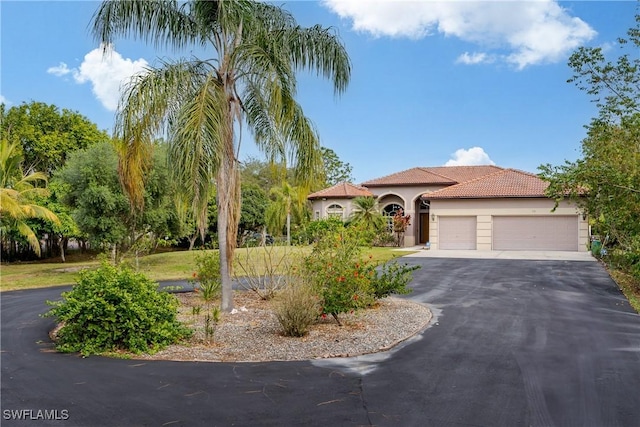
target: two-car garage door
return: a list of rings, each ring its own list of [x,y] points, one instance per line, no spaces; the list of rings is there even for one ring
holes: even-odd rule
[[[493,250],[540,250],[563,251],[578,251],[578,216],[493,216]]]
[[[578,216],[542,215],[544,216],[492,216],[492,250],[536,250],[559,251],[578,251]],[[477,246],[477,218],[473,216],[440,216],[438,230],[439,248],[445,250],[475,250]]]

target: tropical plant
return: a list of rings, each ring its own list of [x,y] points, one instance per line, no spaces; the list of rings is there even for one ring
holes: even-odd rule
[[[292,186],[288,183],[284,182],[281,186],[272,188],[270,191],[271,200],[265,212],[267,224],[270,230],[277,232],[279,236],[285,227],[287,245],[291,245],[291,225],[292,215],[300,219],[303,215],[303,211],[306,205],[306,193],[302,188]]]
[[[381,213],[376,199],[373,197],[360,196],[353,199],[352,203],[354,207],[350,218],[351,224],[360,226],[368,230],[378,232],[383,230],[386,225],[386,220]]]
[[[93,33],[108,50],[116,36],[139,37],[156,45],[170,46],[178,49],[196,46],[207,49],[207,60],[196,58],[165,62],[132,79],[121,100],[116,116],[115,132],[120,142],[120,168],[122,180],[133,206],[140,207],[143,202],[144,174],[151,138],[159,132],[166,131],[171,147],[172,168],[180,173],[178,179],[192,189],[194,212],[198,226],[203,229],[207,202],[215,181],[217,189],[219,247],[221,252],[222,309],[229,312],[234,306],[231,286],[231,270],[240,214],[240,183],[237,158],[241,141],[239,130],[245,125],[250,129],[259,149],[272,161],[284,163],[288,158],[295,167],[295,178],[303,187],[310,187],[323,173],[317,133],[295,99],[297,71],[308,69],[333,80],[335,93],[344,92],[350,76],[349,57],[334,32],[319,26],[305,28],[298,25],[292,15],[281,8],[267,3],[245,0],[179,2],[175,1],[120,0],[103,2],[94,16]]]
[[[31,218],[40,218],[50,221],[55,224],[60,225],[58,217],[48,209],[33,202],[38,196],[42,197],[48,195],[48,189],[38,186],[47,184],[47,176],[42,172],[31,172],[25,175],[22,169],[22,162],[23,156],[16,143],[11,143],[4,137],[0,142],[0,231],[4,242],[8,233],[13,231],[24,237],[34,252],[39,256],[41,252],[40,243],[34,232],[26,221]]]
[[[404,242],[404,234],[410,223],[411,215],[404,215],[403,209],[398,209],[395,213],[392,219],[393,230],[396,234],[396,243],[398,247],[403,246]]]

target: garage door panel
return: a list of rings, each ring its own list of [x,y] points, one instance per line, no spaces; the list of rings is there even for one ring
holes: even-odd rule
[[[578,216],[495,216],[493,220],[493,250],[543,250],[578,251]]]
[[[439,217],[439,248],[446,250],[476,250],[476,238],[477,232],[476,217]]]

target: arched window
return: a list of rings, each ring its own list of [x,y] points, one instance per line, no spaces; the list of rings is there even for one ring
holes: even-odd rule
[[[327,209],[327,214],[329,218],[333,217],[341,219],[343,219],[344,208],[341,206],[337,204],[331,204]]]
[[[393,217],[396,213],[399,210],[403,210],[403,207],[400,205],[394,203],[392,204],[386,205],[383,209],[382,213],[385,218],[386,216],[387,223],[387,227],[388,231],[392,232],[393,230]]]

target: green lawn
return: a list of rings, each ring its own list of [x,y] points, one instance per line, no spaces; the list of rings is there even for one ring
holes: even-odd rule
[[[101,263],[95,259],[76,261],[71,257],[68,263],[54,262],[33,262],[3,263],[0,272],[0,291],[47,287],[75,283],[78,271],[89,268],[95,268]],[[202,251],[173,251],[145,256],[139,259],[138,270],[154,280],[178,280],[191,278],[195,268],[195,256]],[[367,257],[372,254],[373,260],[382,262],[411,253],[404,251],[394,251],[395,248],[382,248],[376,247],[363,249],[363,256]],[[260,271],[264,262],[264,248],[250,248],[247,254],[246,249],[242,248],[236,251],[236,255],[244,257],[249,256],[249,261],[256,264],[258,272]],[[310,247],[272,247],[274,257],[287,250],[297,253],[306,253],[310,252]],[[135,258],[125,261],[135,268],[136,264]]]

